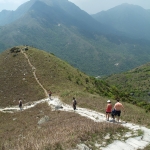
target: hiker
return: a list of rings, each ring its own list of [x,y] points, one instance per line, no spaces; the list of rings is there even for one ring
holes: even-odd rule
[[[23,100],[19,99],[19,107],[21,111],[22,109],[22,101]]]
[[[121,114],[121,110],[125,110],[124,109],[123,105],[119,102],[119,99],[117,99],[117,101],[114,106],[115,111],[114,120],[116,115],[117,116],[117,120],[119,123],[119,119]]]
[[[107,100],[106,113],[106,120],[109,121],[109,118],[112,111],[112,105],[110,100]]]
[[[53,92],[49,91],[49,97],[51,101],[51,97],[52,93]]]
[[[74,96],[73,98],[73,109],[76,110],[77,101],[76,100]]]

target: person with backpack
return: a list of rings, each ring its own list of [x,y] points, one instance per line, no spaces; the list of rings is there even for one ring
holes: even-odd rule
[[[77,101],[76,100],[74,96],[73,99],[73,103],[72,101],[73,105],[73,109],[76,110]]]
[[[22,101],[23,100],[19,99],[19,107],[21,111],[22,109]]]
[[[106,120],[109,121],[109,118],[112,111],[112,105],[110,100],[107,100],[106,113]]]

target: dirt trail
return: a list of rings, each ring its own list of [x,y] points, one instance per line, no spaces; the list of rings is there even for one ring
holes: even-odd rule
[[[29,65],[32,69],[33,71],[33,75],[38,84],[40,85],[44,92],[46,97],[48,97],[47,91],[42,84],[41,84],[36,75],[36,69],[31,63],[26,53],[24,52],[26,51],[21,50],[21,52],[25,57],[27,60]]]
[[[54,96],[52,100],[51,101],[48,97],[46,89],[45,89],[36,76],[36,69],[31,63],[26,53],[22,51],[21,51],[24,55],[28,61],[29,65],[30,65],[33,71],[33,74],[37,82],[41,87],[44,91],[47,98],[37,101],[24,104],[23,106],[23,110],[29,109],[35,107],[37,104],[46,102],[50,105],[53,110],[58,110],[58,109],[62,111],[73,112],[85,117],[86,117],[96,122],[106,122],[106,120],[105,115],[99,112],[94,111],[89,109],[76,107],[78,108],[76,109],[78,110],[74,111],[71,105],[66,104],[62,102],[59,98],[55,97]],[[114,141],[110,144],[106,146],[106,147],[100,144],[94,143],[97,144],[97,148],[101,150],[132,150],[145,149],[143,148],[150,144],[150,129],[147,128],[143,126],[135,125],[137,124],[127,123],[121,120],[120,124],[128,128],[132,131],[135,132],[133,131],[141,130],[143,133],[143,135],[134,137],[132,137],[132,135],[129,135],[129,137],[127,133],[126,137],[127,136],[127,139],[122,141],[123,140],[116,140]],[[13,113],[20,110],[17,105],[13,107],[7,107],[3,109],[0,109],[1,112],[8,113]],[[110,123],[112,123],[111,121]]]
[[[123,121],[122,120],[119,124],[124,126],[130,129],[132,134],[133,133],[139,130],[140,130],[144,133],[140,136],[132,137],[133,136],[131,133],[131,135],[127,133],[125,136],[126,138],[126,140],[116,140],[114,141],[110,144],[106,146],[96,143],[98,149],[103,150],[134,150],[145,149],[143,148],[150,144],[150,129],[147,128],[143,126],[135,125],[137,124],[127,123]],[[73,106],[64,103],[58,98],[57,97],[53,97],[51,101],[49,98],[43,99],[42,100],[31,103],[24,104],[23,109],[24,110],[29,109],[34,107],[38,104],[46,102],[51,106],[52,110],[57,110],[62,111],[73,112],[90,119],[96,122],[106,122],[106,120],[105,115],[99,112],[94,111],[89,109],[77,107],[77,109],[75,112],[72,107]],[[7,113],[12,113],[16,111],[20,111],[20,110],[17,105],[14,107],[10,107],[2,109],[0,109],[0,111]],[[110,123],[114,123],[113,122],[110,122]],[[114,122],[115,123],[117,123],[118,122]]]

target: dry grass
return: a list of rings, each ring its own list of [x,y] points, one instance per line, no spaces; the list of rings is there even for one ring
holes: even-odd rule
[[[41,99],[45,97],[44,91],[43,90],[38,84],[35,79],[33,75],[33,71],[27,60],[23,54],[21,52],[17,53],[11,53],[9,49],[0,55],[0,85],[1,83],[0,92],[0,99],[1,107],[11,106],[14,105],[18,105],[18,101],[20,97],[23,101],[23,103],[24,103]],[[76,69],[75,69],[65,62],[48,53],[44,51],[38,50],[32,47],[29,47],[29,51],[26,52],[32,64],[36,69],[36,74],[38,79],[47,91],[51,90],[54,96],[55,95],[61,95],[65,89],[69,89],[73,91],[76,90],[81,90],[83,91],[85,89],[86,83],[85,79],[89,77],[80,72]],[[19,47],[22,48],[22,46]]]
[[[68,92],[67,96],[63,97],[63,101],[71,105],[72,103],[72,97],[75,96],[77,100],[78,104],[78,106],[86,108],[90,108],[90,109],[104,113],[105,113],[106,103],[109,98],[105,97],[97,96],[99,95],[94,95],[86,93],[80,92]],[[150,117],[150,113],[145,111],[145,110],[141,108],[131,104],[123,102],[120,102],[124,105],[125,111],[125,112],[122,111],[121,115],[121,119],[127,122],[131,122],[137,124],[143,125],[149,128],[150,128],[150,122],[149,124]],[[113,107],[116,102],[116,100],[111,99]]]
[[[23,55],[24,54],[19,53],[18,52],[16,56],[14,56],[14,53],[10,53],[9,49],[8,51],[6,51],[0,55],[0,85],[1,83],[0,90],[0,106],[3,107],[15,105],[18,105],[19,98],[23,99],[23,103],[29,102],[31,101],[35,101],[39,99],[41,99],[45,97],[43,91],[39,85],[38,85],[33,76],[31,67],[28,65],[27,61]]]
[[[119,125],[107,123],[96,123],[89,119],[80,116],[74,113],[70,113],[57,111],[52,112],[49,106],[45,103],[46,104],[41,104],[30,110],[25,111],[12,114],[0,114],[1,130],[0,129],[1,134],[0,139],[1,149],[5,150],[9,149],[16,150],[21,150],[36,149],[40,150],[47,149],[64,149],[68,148],[75,147],[77,143],[81,143],[87,141],[91,141],[97,137],[97,140],[102,141],[103,137],[108,133],[112,134],[116,134],[121,131],[125,132],[127,130]],[[50,120],[40,126],[37,124],[40,119],[45,116],[49,116]]]
[[[61,112],[57,111],[53,113],[47,104],[40,104],[33,108],[19,113],[9,114],[0,113],[0,148],[4,150],[43,150],[64,149],[76,146],[77,143],[84,143],[91,145],[96,141],[101,141],[107,133],[114,134],[125,132],[127,129],[115,124],[97,123],[73,113]],[[108,98],[92,94],[87,93],[85,89],[88,86],[92,87],[92,83],[90,81],[87,86],[86,80],[89,77],[80,72],[76,69],[72,68],[70,65],[54,56],[43,51],[38,51],[30,46],[28,53],[27,54],[31,62],[36,67],[36,74],[40,82],[46,90],[51,90],[54,95],[60,96],[65,103],[72,104],[72,97],[74,96],[77,98],[78,106],[94,110],[105,113],[106,102]],[[17,105],[19,98],[23,99],[23,103],[34,101],[45,97],[43,89],[39,86],[33,77],[31,68],[28,64],[23,54],[19,53],[14,58],[13,54],[7,51],[0,55],[0,65],[2,66],[0,69],[0,81],[1,85],[0,90],[0,100],[1,106]],[[123,103],[125,107],[126,112],[122,114],[121,118],[127,121],[143,125],[150,127],[149,121],[150,119],[150,114],[146,112],[142,109],[127,103]],[[38,121],[46,115],[50,117],[50,121],[45,123],[41,126],[37,125]],[[111,100],[114,106],[115,100]]]
[[[142,150],[150,150],[150,145],[149,145]]]

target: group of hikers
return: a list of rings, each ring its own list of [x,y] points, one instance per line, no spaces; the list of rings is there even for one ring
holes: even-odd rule
[[[112,117],[114,121],[116,116],[117,118],[118,123],[120,118],[120,117],[122,109],[123,111],[124,109],[124,105],[123,107],[122,102],[121,104],[118,98],[117,101],[114,106],[114,108],[112,105],[110,100],[107,100],[106,113],[106,119],[108,122],[111,114]]]
[[[121,104],[118,98],[117,101],[114,106],[114,108],[112,105],[110,100],[107,100],[106,113],[106,120],[109,121],[110,116],[110,114],[114,121],[115,121],[116,116],[117,118],[118,123],[120,118],[121,112],[123,109],[124,111],[124,105],[123,107],[122,102]],[[75,97],[73,97],[72,106],[73,104],[73,109],[76,110],[77,101],[76,101]]]
[[[110,115],[113,119],[114,121],[116,116],[117,118],[118,123],[120,118],[120,117],[122,109],[123,111],[124,109],[124,108],[122,104],[122,102],[121,104],[118,98],[117,101],[114,106],[114,108],[112,105],[110,100],[107,100],[106,113],[106,120],[109,121]],[[72,102],[73,110],[77,110],[76,109],[77,102],[74,96]],[[23,100],[19,99],[19,107],[21,111],[22,109],[22,101]],[[48,94],[49,96],[50,101],[51,99],[52,92],[50,90]]]

